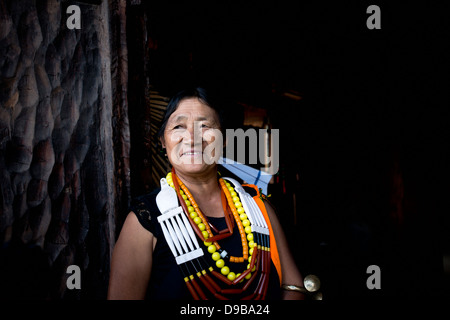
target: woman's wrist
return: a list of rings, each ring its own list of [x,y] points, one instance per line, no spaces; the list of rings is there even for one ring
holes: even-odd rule
[[[286,284],[282,284],[281,289],[287,291],[292,291],[302,293],[304,294],[308,293],[307,289],[305,287],[301,286]]]

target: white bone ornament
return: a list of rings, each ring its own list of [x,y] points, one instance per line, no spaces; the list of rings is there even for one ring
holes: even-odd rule
[[[243,188],[238,181],[228,177],[224,178],[224,179],[230,182],[234,185],[234,189],[239,195],[240,200],[249,219],[251,224],[252,231],[267,235],[269,235],[269,231],[268,226],[263,215],[255,201]]]
[[[156,198],[156,203],[159,209],[162,214],[157,219],[160,224],[167,242],[175,258],[178,265],[197,258],[203,255],[203,251],[199,246],[197,239],[192,228],[184,214],[182,207],[178,205],[178,200],[176,192],[168,184],[166,178],[160,179],[161,189]]]

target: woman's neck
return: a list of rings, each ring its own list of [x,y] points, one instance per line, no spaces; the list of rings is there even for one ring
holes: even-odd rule
[[[184,184],[188,189],[194,198],[200,208],[206,215],[213,216],[223,216],[223,212],[218,212],[218,204],[221,209],[221,191],[220,186],[217,179],[217,170],[213,170],[205,174],[199,175],[193,175],[185,174],[181,172],[175,172],[178,177]]]

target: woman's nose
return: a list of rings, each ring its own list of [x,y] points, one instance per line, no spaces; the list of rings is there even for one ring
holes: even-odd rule
[[[194,124],[188,126],[185,135],[184,142],[186,143],[190,143],[191,145],[195,145],[202,144],[202,132],[200,126],[199,126],[194,123]]]

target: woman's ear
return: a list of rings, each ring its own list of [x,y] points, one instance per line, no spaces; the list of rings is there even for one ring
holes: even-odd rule
[[[223,140],[223,148],[225,148],[226,147],[228,143],[228,138],[226,134],[225,137]]]
[[[161,137],[159,138],[162,148],[166,148],[165,144],[164,137]]]

